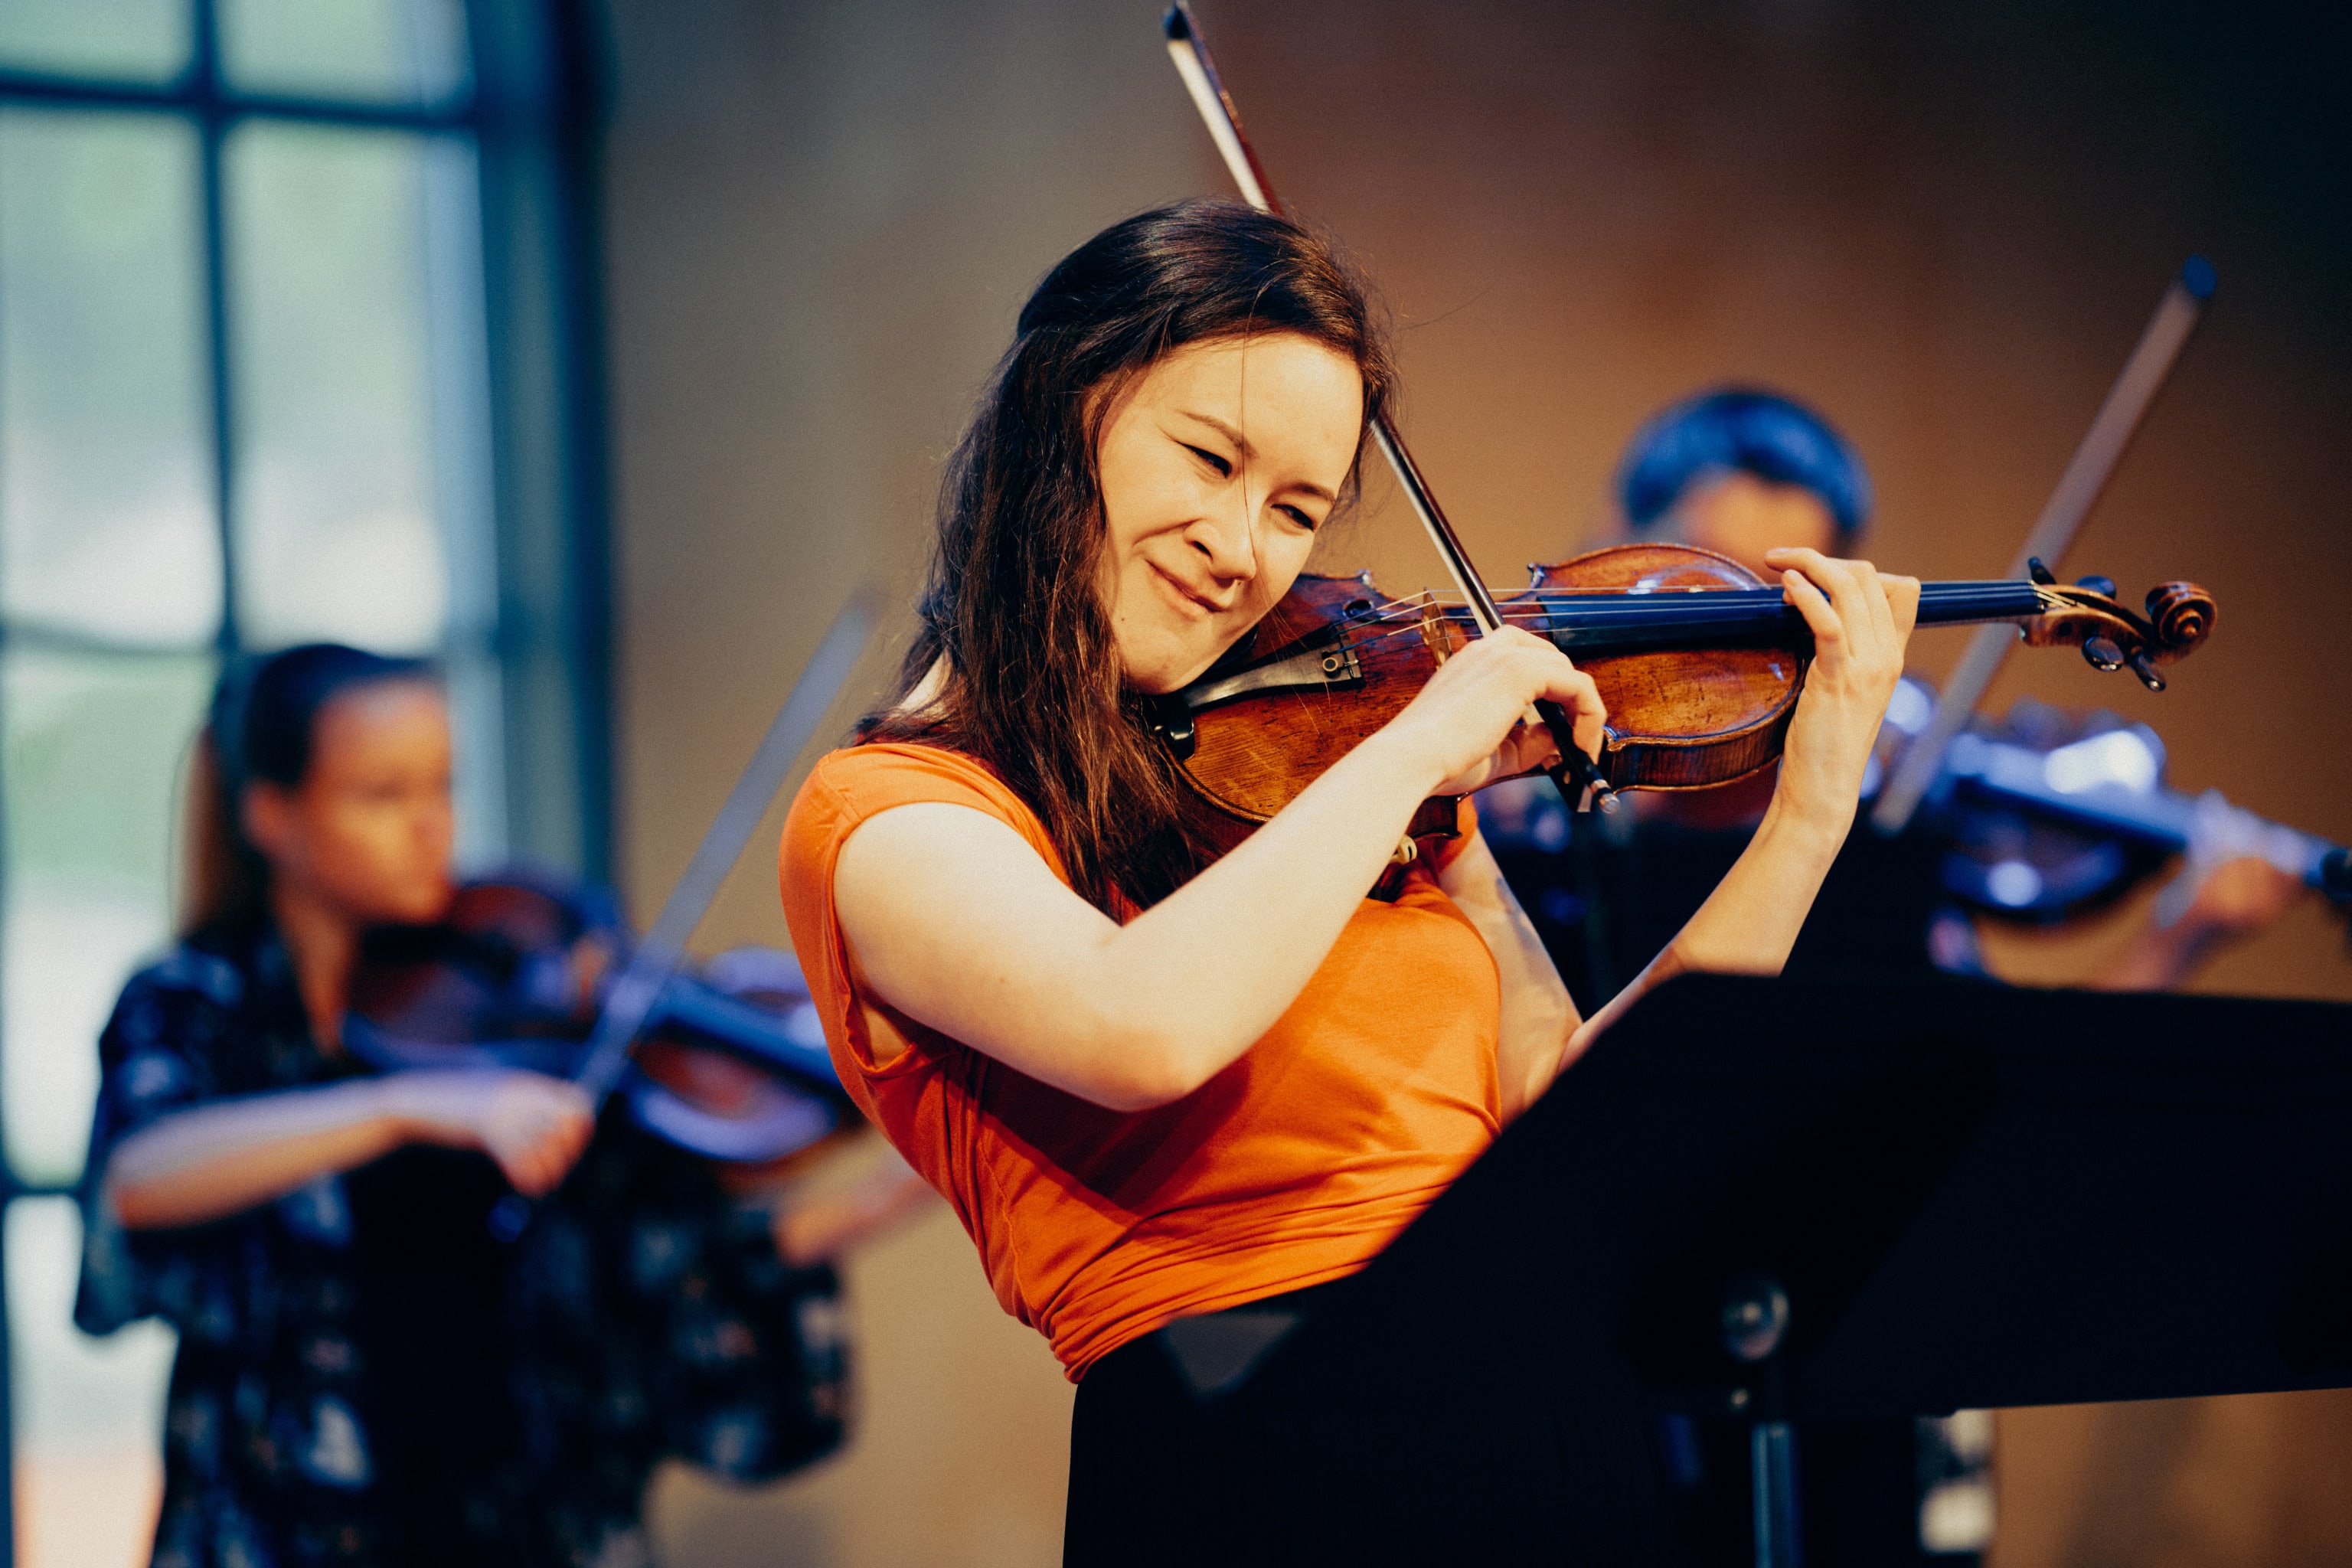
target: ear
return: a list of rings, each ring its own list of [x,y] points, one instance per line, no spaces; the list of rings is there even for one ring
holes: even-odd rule
[[[239,819],[246,838],[268,859],[274,862],[285,858],[296,830],[291,793],[273,782],[257,781],[247,785],[240,805]]]

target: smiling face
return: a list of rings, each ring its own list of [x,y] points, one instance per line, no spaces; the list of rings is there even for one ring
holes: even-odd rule
[[[1329,515],[1356,457],[1363,422],[1362,384],[1348,357],[1300,335],[1275,333],[1189,344],[1160,359],[1107,412],[1097,450],[1107,526],[1099,585],[1129,685],[1150,693],[1171,692],[1195,679],[1286,594],[1307,561],[1316,531]]]

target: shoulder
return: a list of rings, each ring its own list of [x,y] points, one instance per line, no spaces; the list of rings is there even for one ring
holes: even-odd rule
[[[157,960],[135,973],[125,985],[125,998],[133,994],[185,999],[226,1008],[236,1006],[245,997],[247,983],[246,972],[217,942],[191,940],[181,942]]]
[[[128,979],[100,1039],[100,1059],[110,1091],[135,1103],[164,1106],[206,1093],[212,1058],[236,1028],[236,1017],[256,984],[241,945],[207,935],[182,942]]]
[[[866,821],[903,805],[933,804],[967,807],[1005,823],[1048,859],[1058,863],[1038,816],[985,763],[964,753],[917,743],[866,744],[836,751],[821,759],[798,794],[788,816],[780,850],[780,870],[788,888],[797,876],[827,875],[841,847]]]
[[[859,745],[835,751],[820,759],[802,794],[821,793],[837,799],[845,808],[866,816],[898,805],[924,802],[977,805],[996,814],[1015,813],[1034,820],[1034,814],[992,768],[973,756],[944,748],[914,743],[894,742]]]
[[[822,758],[794,799],[779,844],[779,887],[787,923],[814,989],[831,982],[846,994],[846,952],[838,946],[834,878],[844,847],[867,822],[902,807],[946,805],[968,809],[1011,829],[1057,879],[1068,882],[1061,859],[1035,813],[986,764],[969,755],[932,746],[888,742],[838,750]],[[831,954],[831,963],[811,961],[814,954]]]

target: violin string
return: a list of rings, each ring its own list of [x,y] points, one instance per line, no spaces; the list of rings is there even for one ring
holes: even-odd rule
[[[1506,599],[1498,605],[1505,624],[1526,624],[1543,631],[1559,630],[1564,616],[1579,629],[1607,631],[1606,621],[1630,622],[1642,626],[1700,629],[1712,624],[1728,631],[1777,618],[1789,604],[1780,591],[1763,585],[1756,588],[1676,590],[1651,593],[1624,590],[1534,590],[1534,601]],[[1342,647],[1348,649],[1369,648],[1389,638],[1418,633],[1433,607],[1450,618],[1467,605],[1458,591],[1424,589],[1413,595],[1382,601],[1374,608],[1351,616]],[[2015,613],[2018,591],[2031,584],[1999,580],[1926,584],[1922,602],[1943,620],[1979,615],[1998,617]]]
[[[1789,605],[1779,597],[1725,603],[1721,595],[1709,595],[1717,602],[1704,605],[1675,603],[1633,605],[1548,603],[1531,605],[1507,604],[1501,606],[1506,624],[1523,623],[1549,629],[1565,629],[1564,625],[1598,629],[1612,621],[1647,626],[1704,626],[1711,624],[1733,627],[1742,625],[1780,621]],[[1978,614],[1998,616],[2017,613],[2018,606],[2013,592],[1938,595],[1928,605],[1940,618]],[[1408,605],[1382,614],[1355,617],[1353,627],[1389,627],[1374,636],[1398,635],[1417,629],[1425,616],[1424,607]]]

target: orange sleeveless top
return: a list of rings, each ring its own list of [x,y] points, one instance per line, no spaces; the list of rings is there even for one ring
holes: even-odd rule
[[[1426,871],[1417,868],[1394,903],[1365,900],[1292,1007],[1235,1062],[1188,1098],[1142,1113],[1114,1112],[1034,1080],[856,990],[833,906],[832,879],[839,848],[866,819],[900,805],[944,801],[1006,822],[1067,880],[1039,819],[982,763],[939,748],[893,744],[851,747],[823,758],[792,805],[779,849],[785,915],[837,1068],[850,1094],[910,1163],[947,1198],[973,1240],[1004,1310],[1045,1334],[1074,1382],[1101,1355],[1167,1321],[1335,1279],[1362,1268],[1492,1142],[1499,1128],[1497,969],[1482,938]]]

